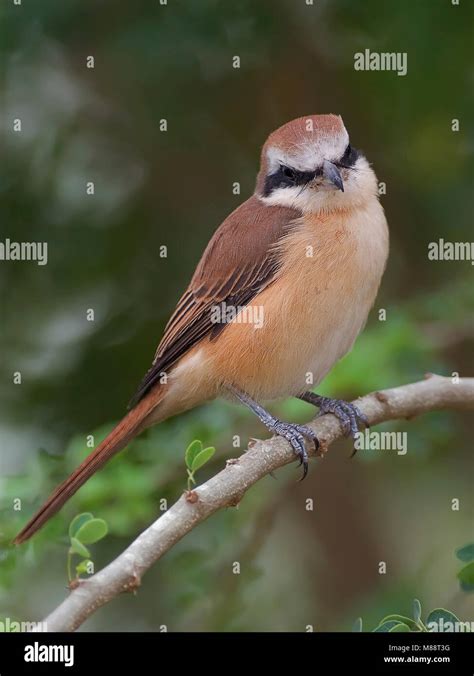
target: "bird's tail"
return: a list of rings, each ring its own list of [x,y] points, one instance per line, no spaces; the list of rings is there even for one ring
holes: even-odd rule
[[[158,387],[150,391],[116,426],[95,450],[91,452],[76,470],[63,482],[56,488],[44,504],[14,539],[15,545],[26,541],[44,525],[85,482],[114,455],[125,447],[141,429],[141,425],[149,414],[163,398],[165,388]]]

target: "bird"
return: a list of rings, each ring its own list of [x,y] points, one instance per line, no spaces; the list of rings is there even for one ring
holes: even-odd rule
[[[389,241],[387,222],[379,200],[377,178],[364,154],[351,145],[342,117],[329,113],[294,118],[271,133],[262,148],[254,193],[224,220],[207,244],[189,284],[167,324],[150,368],[141,382],[125,416],[64,482],[59,485],[13,541],[21,544],[41,528],[90,477],[144,429],[220,396],[240,402],[252,410],[269,431],[286,439],[303,468],[303,478],[308,470],[307,444],[319,445],[316,434],[307,426],[283,421],[269,413],[262,403],[293,396],[318,406],[320,415],[332,412],[340,421],[345,434],[354,436],[367,420],[354,404],[318,395],[313,391],[331,369],[350,349],[365,324],[376,297],[388,257]]]

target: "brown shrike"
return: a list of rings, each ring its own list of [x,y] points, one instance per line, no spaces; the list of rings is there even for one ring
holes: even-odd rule
[[[302,463],[306,475],[308,459],[304,438],[318,445],[314,432],[304,426],[279,421],[257,403],[293,395],[318,406],[321,413],[331,412],[339,418],[346,433],[357,434],[359,421],[367,422],[355,406],[306,391],[308,381],[316,387],[337,360],[348,352],[364,325],[378,290],[388,254],[388,230],[383,210],[379,202],[376,177],[364,156],[350,145],[348,134],[339,115],[314,115],[293,120],[272,133],[263,146],[255,193],[227,217],[217,230],[205,250],[188,287],[168,323],[151,367],[143,380],[126,416],[51,496],[15,539],[16,544],[29,539],[104,463],[147,427],[220,396],[236,398],[251,408],[269,430],[287,439]],[[250,321],[258,312],[261,322]]]

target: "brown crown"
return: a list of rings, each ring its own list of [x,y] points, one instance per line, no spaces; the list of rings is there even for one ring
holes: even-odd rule
[[[320,135],[334,134],[338,134],[342,132],[344,128],[342,117],[332,114],[324,115],[307,115],[293,120],[283,125],[274,131],[269,135],[262,148],[261,154],[260,169],[257,179],[257,191],[262,190],[264,179],[268,172],[268,168],[267,151],[269,147],[276,147],[280,149],[285,153],[306,143],[311,142]]]

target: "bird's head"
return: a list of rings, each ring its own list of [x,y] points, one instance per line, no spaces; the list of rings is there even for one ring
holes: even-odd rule
[[[257,179],[256,194],[266,204],[300,209],[304,213],[317,213],[360,206],[377,195],[377,183],[375,175],[362,153],[352,147],[341,117],[334,115],[313,115],[299,118],[289,122],[270,134],[262,149],[260,171]]]

